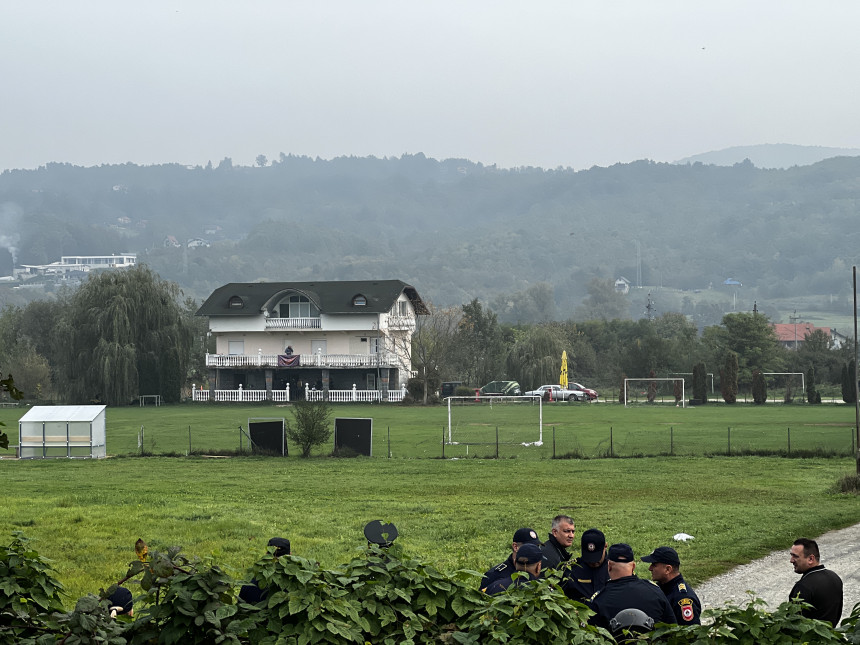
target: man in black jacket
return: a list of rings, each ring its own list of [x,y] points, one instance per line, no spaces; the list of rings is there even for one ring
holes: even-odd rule
[[[511,545],[511,555],[502,563],[492,568],[485,573],[480,585],[480,589],[486,590],[488,586],[496,580],[508,577],[516,571],[515,560],[518,550],[523,544],[532,544],[539,547],[541,543],[536,532],[532,528],[525,527],[519,529],[514,533]]]
[[[571,559],[571,555],[567,550],[573,543],[575,536],[575,524],[572,518],[566,515],[558,515],[552,520],[551,531],[548,540],[544,542],[542,549],[545,558],[544,569],[551,569],[560,568]]]
[[[841,619],[843,603],[843,584],[841,578],[834,572],[826,569],[820,563],[820,553],[817,543],[813,540],[802,538],[796,540],[790,550],[790,560],[796,573],[803,575],[794,586],[789,595],[790,600],[800,599],[813,607],[801,610],[803,616],[828,622],[835,627]]]
[[[671,547],[663,546],[656,548],[651,554],[640,558],[644,562],[650,563],[651,578],[665,594],[675,614],[678,624],[701,624],[701,603],[697,595],[684,579],[680,571],[680,561],[677,551]]]
[[[671,607],[663,592],[655,585],[648,581],[638,578],[634,573],[636,564],[632,548],[628,544],[620,543],[611,546],[607,551],[608,569],[610,578],[605,587],[591,598],[587,605],[597,613],[588,621],[592,624],[610,629],[610,621],[623,611],[629,609],[638,609],[652,618],[655,623],[666,623],[673,624],[677,622]]]
[[[604,587],[609,578],[608,571],[606,538],[600,530],[593,528],[583,532],[581,540],[581,556],[574,561],[563,579],[562,588],[568,598],[582,602],[587,600]]]

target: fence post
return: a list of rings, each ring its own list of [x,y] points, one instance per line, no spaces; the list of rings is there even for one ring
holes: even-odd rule
[[[356,384],[353,384],[352,389],[352,400],[354,403],[357,399],[357,393]]]
[[[610,449],[609,456],[612,457],[614,456],[614,446],[613,433],[613,429],[611,425],[610,430]]]
[[[499,457],[499,435],[498,426],[496,426],[496,443],[495,447],[496,451],[495,458],[498,459]]]
[[[552,433],[553,457],[554,460],[556,457],[556,429],[554,425],[553,424]]]
[[[188,428],[189,448],[188,454],[191,455],[192,449],[191,431],[191,427],[189,424]]]
[[[787,443],[788,453],[786,454],[790,455],[791,453],[791,444],[790,427],[788,427],[787,430]]]
[[[286,402],[290,402],[290,385],[291,384],[287,383],[285,388],[286,396]]]
[[[442,457],[444,460],[445,456],[445,428],[443,425],[442,430]]]
[[[731,429],[732,428],[728,427],[727,432],[727,442],[728,440],[727,449],[727,455],[731,456]]]
[[[673,431],[673,427],[670,426],[670,456],[674,456],[674,448]]]
[[[391,459],[391,454],[390,433],[390,426],[388,426],[387,429],[387,433],[388,453],[388,458]],[[443,433],[444,435],[444,431],[443,429]]]

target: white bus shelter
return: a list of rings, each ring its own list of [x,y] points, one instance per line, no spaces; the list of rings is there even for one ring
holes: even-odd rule
[[[106,456],[105,433],[105,405],[82,405],[80,406],[33,406],[19,421],[19,458],[102,458]]]

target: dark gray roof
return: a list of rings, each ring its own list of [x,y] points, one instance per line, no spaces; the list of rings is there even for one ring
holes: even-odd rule
[[[429,314],[427,309],[414,287],[398,280],[380,280],[376,281],[338,281],[229,283],[215,290],[196,313],[202,316],[224,315],[247,316],[259,315],[263,309],[271,310],[280,299],[289,292],[307,296],[319,309],[324,314],[387,313],[401,294],[405,292],[417,314]],[[353,305],[354,298],[359,295],[366,297],[366,306]],[[228,306],[233,297],[241,299],[244,304],[241,308]]]

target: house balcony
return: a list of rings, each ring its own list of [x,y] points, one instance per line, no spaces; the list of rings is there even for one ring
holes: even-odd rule
[[[398,330],[415,330],[416,322],[415,318],[409,316],[389,315],[387,321],[387,325],[389,329]]]
[[[265,328],[267,331],[272,330],[306,330],[321,329],[321,318],[317,317],[313,318],[270,318],[265,319]]]
[[[298,354],[290,356],[282,355],[264,355],[260,353],[256,355],[232,355],[206,354],[206,366],[214,368],[255,368],[282,367],[299,368],[303,367],[330,368],[379,368],[400,367],[397,355],[393,353],[353,354]]]

